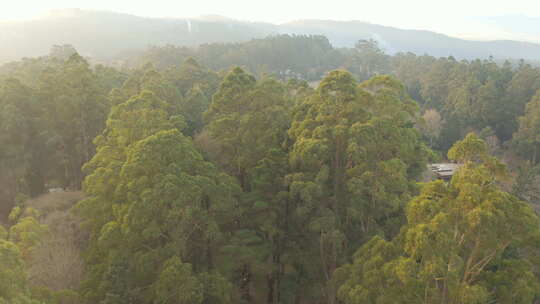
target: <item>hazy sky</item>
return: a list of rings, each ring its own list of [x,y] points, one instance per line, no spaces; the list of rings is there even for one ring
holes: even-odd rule
[[[489,39],[516,38],[515,35],[522,35],[521,40],[540,40],[540,30],[527,33],[511,33],[508,29],[476,17],[518,15],[532,17],[540,17],[540,0],[456,0],[450,1],[428,0],[320,0],[192,0],[154,0],[150,1],[128,0],[20,0],[5,1],[0,10],[0,20],[10,20],[27,19],[42,15],[51,9],[74,8],[114,11],[149,17],[191,17],[215,14],[243,20],[279,23],[301,19],[358,20],[402,28],[431,30],[455,36]]]

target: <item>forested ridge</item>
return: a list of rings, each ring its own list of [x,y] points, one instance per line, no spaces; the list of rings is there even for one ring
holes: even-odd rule
[[[253,22],[212,15],[192,18],[148,18],[144,12],[138,16],[119,12],[72,8],[53,10],[40,18],[0,23],[0,63],[47,54],[50,45],[61,43],[73,44],[82,55],[99,60],[125,59],[127,54],[144,50],[148,45],[164,46],[168,44],[196,47],[204,44],[242,42],[278,34],[301,35],[325,35],[336,48],[351,47],[360,39],[376,39],[389,53],[412,52],[418,55],[427,54],[438,57],[454,56],[459,59],[472,59],[493,56],[498,59],[525,59],[540,63],[540,47],[537,30],[540,19],[522,15],[505,18],[478,18],[477,21],[486,25],[493,22],[504,28],[508,21],[519,25],[508,30],[514,35],[477,36],[463,39],[464,32],[460,38],[446,35],[436,31],[415,30],[410,27],[399,28],[388,26],[390,24],[375,24],[361,20],[353,20],[345,21],[312,19],[298,20],[279,24],[263,22]],[[371,18],[357,14],[355,18]],[[453,20],[459,24],[465,20]]]
[[[352,48],[334,48],[324,36],[282,35],[240,43],[214,43],[192,48],[174,46],[154,47],[108,66],[82,57],[71,45],[54,45],[49,55],[0,65],[0,304],[255,303],[284,304],[443,303],[447,304],[508,303],[533,304],[540,300],[540,146],[540,69],[525,62],[499,62],[491,58],[468,61],[404,53],[389,56],[374,40],[361,40]],[[429,177],[428,163],[457,162],[459,169],[449,182]]]

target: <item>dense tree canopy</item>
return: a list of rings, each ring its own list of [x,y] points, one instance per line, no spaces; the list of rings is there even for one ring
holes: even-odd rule
[[[518,146],[519,152],[529,156],[528,157],[534,166],[540,160],[539,156],[540,152],[539,145],[540,147],[540,89],[526,106],[525,111],[525,115],[519,118],[519,129],[514,135],[514,143]]]
[[[55,46],[47,56],[10,63],[0,67],[0,224],[0,278],[0,303],[47,304],[266,303],[270,304],[395,303],[532,303],[540,298],[539,221],[532,208],[539,199],[540,70],[526,63],[496,62],[492,59],[467,61],[409,54],[387,55],[376,40],[360,40],[354,48],[334,48],[325,37],[279,35],[243,43],[209,44],[193,48],[171,46],[155,47],[122,67],[96,64],[68,45]],[[448,160],[460,168],[450,181],[435,180],[426,163]]]
[[[455,144],[449,153],[449,157],[461,162],[462,166],[449,184],[437,180],[424,185],[419,196],[415,197],[407,206],[407,224],[398,236],[389,242],[377,236],[356,251],[353,263],[340,269],[339,273],[344,282],[339,291],[340,298],[346,303],[394,303],[398,302],[415,303],[531,303],[540,291],[539,281],[534,274],[524,248],[536,245],[540,230],[538,218],[527,204],[501,189],[497,182],[505,170],[497,160],[487,155],[485,143],[471,133],[462,141]]]
[[[398,228],[401,209],[415,188],[411,180],[418,176],[424,166],[425,148],[418,138],[418,134],[414,127],[417,107],[400,84],[389,76],[376,77],[358,85],[350,73],[343,71],[332,71],[325,77],[314,94],[298,107],[289,133],[294,142],[290,155],[290,161],[293,172],[289,175],[291,191],[298,201],[300,211],[308,217],[300,220],[306,223],[305,234],[311,234],[316,242],[309,245],[313,248],[318,248],[321,268],[317,270],[329,282],[336,267],[343,263],[351,248],[356,247],[371,234],[381,230],[391,235]],[[332,284],[328,283],[326,295],[327,301],[332,302],[335,293]]]

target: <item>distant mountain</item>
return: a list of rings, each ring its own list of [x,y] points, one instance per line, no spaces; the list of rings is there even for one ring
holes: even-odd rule
[[[236,21],[222,16],[206,16],[198,18],[146,18],[130,15],[110,12],[71,9],[54,11],[49,16],[31,21],[0,23],[0,62],[47,54],[53,44],[72,44],[85,56],[103,59],[111,58],[120,52],[143,49],[149,46],[169,44],[195,46],[205,43],[222,42],[239,42],[281,33],[294,34],[317,34],[327,36],[333,45],[339,47],[350,47],[360,39],[374,38],[388,53],[407,52],[437,56],[453,56],[459,59],[486,58],[491,55],[499,59],[507,58],[540,61],[540,44],[514,41],[472,41],[455,38],[428,31],[406,30],[356,21],[340,22],[336,21],[308,20],[292,22],[279,25],[263,23]]]
[[[327,36],[332,43],[337,46],[352,46],[358,39],[375,39],[388,53],[405,52],[412,52],[418,54],[427,54],[437,57],[453,56],[460,59],[486,58],[490,56],[500,59],[510,58],[515,59],[523,59],[535,61],[540,60],[540,44],[507,40],[487,41],[473,41],[456,38],[434,32],[417,30],[406,30],[356,21],[350,21],[346,22],[334,21],[306,20],[283,24],[281,28],[282,32],[309,34],[321,34]]]
[[[59,44],[71,44],[86,56],[101,58],[108,58],[122,51],[145,48],[151,45],[173,44],[191,46],[213,42],[232,42],[249,40],[255,37],[262,37],[272,32],[273,25],[243,22],[214,17],[197,19],[147,18],[124,14],[108,12],[72,9],[55,11],[46,17],[32,21],[0,23],[0,61],[12,60],[22,57],[37,56],[47,54],[52,45]]]

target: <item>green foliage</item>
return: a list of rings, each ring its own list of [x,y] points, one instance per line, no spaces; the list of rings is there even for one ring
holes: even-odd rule
[[[87,62],[78,54],[74,54],[62,64],[58,70],[48,70],[41,76],[38,92],[39,98],[43,100],[43,105],[47,110],[48,119],[49,141],[54,141],[54,152],[57,161],[63,164],[64,172],[62,179],[63,185],[78,188],[83,178],[80,168],[90,159],[94,151],[92,140],[102,129],[109,109],[105,97],[105,93],[99,85],[97,78]]]
[[[540,87],[540,74],[539,69],[523,63],[514,68],[509,61],[499,65],[491,59],[486,60],[458,61],[451,57],[438,59],[428,56],[417,56],[410,54],[397,54],[393,59],[393,71],[400,80],[406,84],[411,95],[426,109],[432,108],[440,112],[443,122],[440,137],[437,143],[439,148],[445,151],[457,140],[473,130],[479,131],[487,127],[491,128],[501,142],[509,140],[518,128],[518,117],[524,113],[525,105]]]
[[[310,247],[318,248],[323,286],[328,301],[332,301],[336,291],[330,279],[335,269],[345,261],[350,249],[357,246],[377,232],[393,235],[399,230],[403,205],[415,190],[413,180],[423,171],[428,150],[419,140],[419,134],[413,127],[417,118],[418,109],[399,82],[388,76],[379,76],[358,85],[349,73],[344,71],[332,71],[325,77],[314,94],[298,106],[289,134],[294,141],[290,157],[290,163],[296,173],[289,175],[292,196],[301,204],[298,210],[306,218],[297,219],[307,223],[303,233],[311,235]]]
[[[288,203],[284,178],[287,173],[286,140],[286,131],[290,124],[290,109],[292,102],[288,88],[273,79],[266,78],[259,81],[239,68],[235,68],[225,78],[204,117],[209,121],[206,130],[220,147],[219,154],[210,156],[229,173],[237,178],[245,194],[239,209],[239,222],[227,247],[227,252],[234,261],[230,266],[244,300],[251,301],[252,294],[251,285],[260,278],[266,280],[268,301],[279,301],[284,263],[281,259],[289,242],[294,242],[286,238],[290,228],[285,225],[293,215],[288,210]],[[262,289],[266,287],[257,286],[253,289]]]
[[[83,177],[81,170],[82,164],[89,160],[94,151],[92,140],[101,130],[109,108],[105,98],[108,89],[115,85],[99,78],[96,71],[70,46],[57,46],[49,56],[13,63],[0,82],[0,144],[3,148],[0,153],[1,179],[9,177],[13,182],[2,185],[8,190],[3,194],[12,202],[18,193],[34,197],[45,192],[47,183],[59,185],[66,187],[79,188]],[[115,74],[109,69],[109,74]]]
[[[120,166],[114,172],[116,181],[113,193],[108,192],[101,171],[105,166],[97,166],[95,171],[86,179],[85,188],[95,196],[81,203],[80,209],[89,211],[82,214],[89,219],[96,232],[96,237],[89,263],[91,274],[86,284],[86,296],[91,299],[103,299],[107,302],[116,303],[120,301],[140,301],[151,302],[155,294],[159,303],[180,302],[196,302],[202,300],[202,288],[198,282],[186,278],[186,287],[189,291],[189,295],[170,290],[175,283],[170,277],[189,275],[190,271],[174,256],[180,254],[182,259],[190,263],[197,272],[213,268],[213,256],[221,239],[220,226],[227,221],[228,205],[234,203],[233,196],[237,189],[233,181],[223,174],[218,173],[212,165],[204,161],[199,153],[195,150],[191,141],[167,123],[165,112],[159,109],[159,103],[149,97],[131,100],[119,106],[111,115],[103,142],[112,144],[110,148],[104,145],[98,148],[98,152],[90,164],[101,162],[109,166]],[[131,121],[146,123],[137,133],[127,137],[119,136],[125,131],[136,131],[135,127],[122,129],[130,121],[124,119],[113,124],[115,113],[133,114],[129,108],[140,114],[138,108],[155,119]],[[123,158],[113,158],[116,154],[110,154],[112,148],[120,149],[124,154]],[[141,287],[156,283],[156,288],[142,291]],[[103,212],[102,207],[111,211],[103,218],[96,217]],[[157,131],[169,125],[169,130]],[[170,296],[175,300],[166,300]]]
[[[288,126],[288,118],[286,92],[284,87],[276,81],[267,78],[257,83],[254,77],[246,73],[241,68],[235,68],[226,76],[205,115],[205,120],[208,121],[207,129],[212,137],[219,143],[221,164],[229,174],[237,177],[244,190],[250,190],[248,169],[255,167],[269,150],[280,145],[284,140],[285,130]]]
[[[40,131],[44,126],[44,115],[43,110],[38,102],[35,89],[29,87],[16,79],[10,78],[0,83],[0,144],[3,148],[0,152],[0,164],[3,168],[2,177],[10,176],[13,180],[12,184],[4,185],[10,191],[4,194],[12,200],[20,193],[25,193],[31,195],[36,195],[44,191],[44,181],[45,169],[43,163],[43,157],[42,153],[46,150],[44,146],[45,139]]]
[[[3,304],[43,304],[41,301],[37,300],[35,300],[29,297],[24,295],[20,295],[20,296],[15,297],[10,300],[9,301],[9,302],[2,298],[0,298],[0,303]]]
[[[35,286],[31,288],[31,291],[33,298],[37,299],[41,302],[49,304],[77,304],[82,302],[83,300],[78,293],[72,290],[65,290],[53,291],[44,287],[35,287]]]
[[[494,302],[531,303],[540,290],[540,285],[531,268],[528,256],[522,253],[508,254],[515,245],[524,248],[535,245],[531,241],[540,234],[538,218],[529,206],[514,196],[501,190],[496,182],[500,175],[499,168],[492,165],[493,160],[476,163],[470,159],[482,159],[483,150],[477,148],[485,144],[470,134],[464,141],[458,143],[450,150],[465,156],[465,162],[448,185],[441,180],[425,184],[419,196],[410,201],[407,207],[407,224],[396,238],[389,242],[376,237],[360,248],[355,255],[353,264],[342,267],[338,272],[343,282],[338,295],[346,303],[393,303],[400,301],[422,303],[481,303]]]
[[[0,226],[0,240],[6,240],[8,236],[8,233],[6,229],[1,225]]]
[[[280,35],[237,44],[210,44],[191,49],[170,46],[153,48],[140,59],[150,63],[134,70],[121,70],[101,65],[93,67],[70,46],[55,46],[49,56],[9,64],[0,68],[0,213],[10,221],[9,229],[0,228],[0,245],[6,258],[0,260],[0,303],[33,303],[33,298],[56,304],[88,302],[97,303],[286,303],[337,302],[336,295],[345,303],[530,303],[538,294],[538,263],[534,246],[538,223],[530,209],[516,197],[501,190],[500,185],[508,181],[504,165],[488,154],[515,151],[528,161],[517,171],[513,193],[522,200],[537,201],[537,160],[540,71],[524,63],[514,66],[487,60],[462,61],[409,54],[386,55],[375,41],[360,41],[354,49],[334,49],[325,37]],[[40,215],[25,207],[26,200],[55,185],[78,188],[82,180],[86,198],[75,208],[88,234],[77,240],[77,246],[85,247],[86,279],[79,294],[63,287],[49,290],[27,282],[25,265],[43,244],[47,230],[39,221]],[[426,169],[426,160],[441,160],[448,149],[448,157],[462,166],[449,184],[440,181],[424,184],[419,197],[417,180]],[[305,80],[318,80],[326,71],[341,66],[351,71],[330,71],[313,90]],[[434,150],[425,148],[419,130]],[[215,69],[228,69],[215,73],[198,62]],[[513,135],[512,145],[501,145]],[[5,282],[17,282],[11,290]]]
[[[40,302],[31,298],[29,291],[25,266],[20,250],[14,243],[1,238],[0,239],[0,303],[5,304],[40,304]],[[6,231],[0,226],[0,230]]]
[[[162,130],[168,130],[174,128],[173,123],[168,119],[167,104],[151,92],[145,91],[112,108],[107,121],[107,126],[102,135],[95,138],[96,147],[96,155],[84,166],[88,175],[83,184],[88,197],[77,205],[77,211],[82,216],[87,229],[92,232],[90,251],[88,255],[88,264],[94,266],[87,284],[92,286],[94,297],[99,286],[107,285],[100,282],[102,280],[100,276],[106,269],[99,266],[105,262],[106,258],[99,243],[108,238],[115,230],[111,227],[118,227],[114,218],[121,210],[119,204],[123,199],[117,189],[121,179],[122,166],[126,162],[129,147],[142,140]],[[117,238],[121,236],[116,232]]]
[[[180,105],[180,114],[184,116],[187,122],[187,128],[185,131],[185,135],[193,136],[202,130],[204,125],[203,120],[203,113],[208,109],[212,96],[218,89],[220,79],[217,74],[200,66],[193,58],[188,58],[179,69],[170,69],[165,72],[168,77],[180,91],[184,95]]]
[[[448,152],[448,158],[452,160],[464,163],[476,160],[482,160],[486,158],[488,152],[486,143],[481,139],[477,137],[474,133],[469,133],[463,140],[453,145],[453,146]]]
[[[14,225],[10,227],[9,234],[9,239],[18,246],[24,259],[28,259],[35,247],[39,245],[43,237],[47,232],[47,226],[40,224],[36,218],[32,216],[24,216],[17,220],[17,221]]]
[[[317,35],[275,35],[262,39],[255,39],[242,43],[232,43],[226,44],[222,43],[204,44],[199,46],[196,52],[180,47],[173,47],[169,46],[150,49],[143,57],[151,56],[153,62],[160,62],[169,58],[169,54],[177,57],[172,63],[176,64],[187,57],[192,56],[206,66],[215,70],[226,69],[232,66],[241,66],[257,75],[275,75],[282,79],[299,78],[310,80],[318,80],[326,71],[338,67],[341,53],[334,49],[326,37]]]
[[[13,223],[15,223],[19,218],[22,214],[23,208],[19,207],[21,206],[15,206],[11,211],[8,217],[8,220]]]
[[[345,50],[346,54],[344,61],[344,67],[349,71],[357,76],[360,81],[367,80],[377,75],[390,73],[390,63],[389,56],[385,54],[378,44],[377,40],[370,39],[368,40],[360,40],[356,43],[354,48]]]
[[[0,240],[0,259],[1,263],[0,272],[0,299],[6,300],[8,301],[16,297],[20,294],[26,293],[26,277],[24,269],[24,265],[20,251],[15,244],[6,240]]]
[[[513,142],[517,149],[516,150],[530,160],[534,166],[539,161],[538,154],[540,153],[539,149],[540,143],[540,89],[526,106],[525,111],[525,115],[519,118],[519,128],[513,137]]]
[[[229,304],[235,303],[234,296],[233,287],[231,283],[225,278],[217,272],[209,273],[205,272],[200,274],[199,274],[198,278],[201,284],[202,288],[202,297],[206,303]]]
[[[533,166],[531,162],[525,162],[520,164],[517,170],[517,175],[513,186],[512,193],[517,196],[521,199],[529,202],[533,204],[540,204],[540,185],[538,181],[540,177],[540,165]]]
[[[197,304],[202,303],[203,298],[202,291],[203,287],[201,283],[193,276],[190,264],[182,263],[178,257],[173,257],[164,263],[163,268],[155,285],[156,293],[156,297],[153,303],[166,304],[170,303],[187,304]]]

